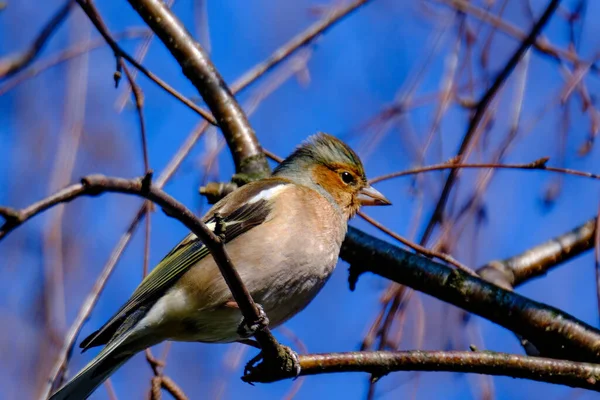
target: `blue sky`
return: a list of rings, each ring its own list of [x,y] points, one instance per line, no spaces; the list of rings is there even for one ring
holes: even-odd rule
[[[311,133],[324,130],[348,141],[362,157],[369,177],[411,167],[417,161],[410,141],[425,142],[435,111],[435,101],[410,111],[410,123],[398,122],[376,142],[376,130],[367,123],[407,87],[429,53],[437,31],[447,24],[440,48],[416,89],[415,97],[438,91],[455,41],[456,21],[446,7],[436,5],[431,11],[411,2],[374,0],[321,36],[311,50],[306,72],[288,79],[262,102],[249,118],[263,146],[283,157]],[[475,231],[472,221],[458,241],[455,257],[472,267],[520,252],[584,222],[598,212],[598,182],[565,176],[557,202],[548,207],[542,202],[544,192],[558,177],[539,171],[499,171],[484,197],[488,221]],[[0,204],[21,207],[48,194],[48,181],[65,122],[70,64],[60,64],[0,96]],[[52,340],[42,335],[44,302],[39,295],[43,279],[44,254],[42,236],[51,218],[45,214],[26,224],[0,244],[0,269],[6,278],[0,284],[0,319],[9,327],[0,331],[0,358],[14,360],[0,366],[0,386],[8,398],[16,398],[25,383],[40,382],[40,370],[52,364],[46,347]],[[309,12],[310,6],[330,6],[328,2],[208,1],[208,24],[212,59],[227,82],[231,82],[320,17]],[[91,172],[133,177],[143,172],[136,113],[131,106],[117,114],[114,105],[124,88],[113,89],[114,57],[105,46],[89,54],[83,135],[71,181]],[[70,203],[63,223],[66,320],[68,326],[140,203],[137,199],[114,194]],[[362,276],[355,293],[347,289],[347,265],[341,261],[330,281],[312,304],[286,325],[312,352],[356,350],[380,306],[378,300],[387,283],[379,277]],[[243,363],[255,353],[247,349],[238,366],[229,366],[239,350],[231,345],[173,344],[166,370],[191,398],[239,398],[280,398],[291,388],[291,381],[251,387],[239,381]],[[552,165],[560,165],[562,108],[554,103],[538,122],[532,123],[544,105],[554,102],[564,83],[557,63],[533,51],[529,63],[521,125],[529,131],[521,135],[504,161],[523,163],[550,155]],[[425,327],[424,349],[464,349],[475,340],[480,348],[521,353],[513,334],[475,316],[464,330],[457,310],[425,295],[417,295],[425,310],[425,321],[419,322],[414,304],[410,309],[402,349],[415,349],[420,323]],[[589,253],[518,289],[519,293],[558,307],[598,327],[593,255]],[[154,171],[162,170],[199,118],[143,77],[138,80],[144,92],[150,162]],[[410,177],[384,182],[376,186],[393,201],[394,207],[367,210],[370,215],[408,237],[422,231],[441,187],[443,173],[431,173],[416,194]],[[478,377],[445,373],[397,373],[381,379],[377,398],[461,399],[481,397]],[[84,337],[105,322],[138,284],[142,272],[143,230],[139,230],[122,258],[80,336]],[[62,2],[22,0],[0,12],[0,58],[25,47]],[[207,209],[196,192],[202,178],[202,157],[218,136],[213,132],[200,142],[165,190],[195,210]],[[361,399],[367,394],[367,376],[359,373],[308,377],[295,398],[310,399],[337,396]],[[600,172],[598,145],[584,158],[576,154],[589,132],[589,115],[582,112],[579,97],[569,102],[570,120],[565,146],[564,167]],[[444,117],[426,163],[442,162],[455,154],[469,114],[454,103]],[[493,378],[497,399],[542,397],[556,399],[572,395],[570,388],[507,378]],[[472,160],[487,160],[508,131],[516,84],[514,74],[501,93],[496,120]],[[190,98],[198,95],[164,47],[155,39],[143,64]],[[141,398],[149,386],[150,370],[141,355],[120,369],[111,380],[120,399]],[[151,262],[152,266],[187,233],[184,227],[158,212],[152,216]],[[44,50],[40,60],[90,35],[98,36],[77,7],[68,22],[63,25]],[[143,24],[127,3],[114,1],[97,4],[113,32]],[[597,53],[599,32],[591,17],[600,13],[600,4],[590,1],[579,54],[586,61]],[[496,33],[490,52],[490,73],[498,71],[518,42]],[[567,24],[557,15],[545,31],[554,46],[568,47]],[[196,36],[200,31],[190,0],[177,1],[174,11]],[[509,2],[503,18],[526,31],[530,24],[518,2]],[[242,93],[238,100],[246,105],[282,72],[281,67]],[[464,202],[480,171],[463,172],[456,201]],[[229,153],[222,151],[214,178],[228,180],[233,171]],[[69,368],[73,374],[94,355],[94,350],[82,355],[74,354]],[[598,90],[598,76],[590,75],[584,80],[592,97]],[[351,223],[381,237],[385,237],[357,219]],[[126,50],[135,52],[138,40],[123,41]],[[530,1],[539,14],[546,1]],[[102,387],[92,398],[108,398]],[[564,1],[564,8],[573,9],[574,1]],[[593,397],[581,390],[579,400]],[[474,51],[479,55],[482,44],[478,41]],[[475,31],[479,22],[468,20]],[[483,76],[477,63],[474,73]]]

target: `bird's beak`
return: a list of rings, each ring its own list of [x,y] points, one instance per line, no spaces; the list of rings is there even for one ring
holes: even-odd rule
[[[390,205],[392,204],[384,195],[377,190],[371,186],[367,186],[361,190],[358,197],[360,202],[362,206],[371,206]]]

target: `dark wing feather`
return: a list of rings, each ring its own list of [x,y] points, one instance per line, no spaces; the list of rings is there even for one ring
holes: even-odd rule
[[[189,234],[170,252],[162,260],[142,282],[129,299],[105,325],[82,341],[80,346],[84,351],[90,348],[108,343],[114,337],[123,332],[122,325],[132,326],[142,319],[153,303],[165,292],[188,270],[209,254],[208,248],[193,234]],[[230,241],[265,221],[268,217],[271,210],[268,200],[259,200],[252,203],[245,203],[227,215],[222,216],[225,227],[225,242]],[[210,226],[214,226],[215,219],[214,216],[204,222]]]

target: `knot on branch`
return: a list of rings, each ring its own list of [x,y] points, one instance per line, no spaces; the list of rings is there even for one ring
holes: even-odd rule
[[[21,223],[23,219],[21,212],[12,208],[6,207],[0,207],[0,215],[5,221],[3,228],[13,227]]]
[[[300,362],[297,353],[287,346],[279,345],[276,354],[270,354],[264,357],[262,352],[258,355],[249,361],[245,367],[244,374],[241,379],[247,383],[253,384],[254,382],[267,383],[289,378],[297,378],[301,371]]]
[[[154,171],[150,170],[144,175],[146,176],[142,177],[140,181],[141,185],[141,192],[144,193],[149,193],[150,191],[153,176],[153,172]]]
[[[80,181],[84,188],[87,195],[92,196],[97,196],[103,193],[103,189],[101,187],[102,183],[106,178],[104,175],[97,174],[91,175],[83,177]]]
[[[116,60],[116,66],[115,71],[113,75],[113,79],[115,84],[115,89],[117,89],[122,78],[123,61],[120,54],[119,53],[115,51],[114,53]]]
[[[504,263],[500,261],[492,261],[477,270],[477,272],[481,278],[487,281],[507,290],[512,291],[515,283],[515,278],[514,271]]]
[[[525,166],[525,168],[534,169],[545,169],[549,160],[550,160],[550,157],[543,157],[530,163]]]

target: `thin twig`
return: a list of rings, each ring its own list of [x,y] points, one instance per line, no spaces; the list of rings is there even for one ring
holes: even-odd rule
[[[551,0],[542,15],[532,28],[530,32],[497,76],[492,84],[479,101],[470,122],[467,130],[463,138],[458,152],[456,158],[458,164],[462,163],[464,155],[467,153],[477,133],[479,125],[483,118],[487,110],[489,105],[510,74],[527,50],[535,41],[538,35],[554,13],[561,0]],[[447,178],[432,215],[426,227],[419,243],[423,245],[427,243],[434,228],[441,220],[451,190],[457,177],[458,170],[453,168]]]
[[[144,173],[149,173],[150,171],[149,159],[148,154],[146,128],[143,111],[144,103],[144,95],[141,89],[137,84],[128,68],[121,59],[121,66],[125,73],[127,79],[131,88],[138,117],[142,151],[144,167]]]
[[[178,92],[164,81],[139,63],[131,56],[120,47],[111,34],[99,14],[92,0],[77,0],[77,2],[90,19],[98,31],[102,36],[106,42],[111,48],[117,58],[123,57],[126,60],[142,73],[172,96],[200,115],[211,124],[215,125],[216,121],[212,115]]]
[[[370,180],[370,184],[372,184],[391,179],[406,176],[427,172],[451,169],[508,169],[531,170],[539,170],[588,178],[596,180],[600,180],[600,174],[598,174],[566,168],[551,167],[546,165],[549,160],[547,156],[529,163],[521,164],[478,163],[459,164],[454,160],[445,163],[415,168],[413,169],[395,172],[376,177]]]
[[[36,76],[54,66],[106,45],[104,38],[97,38],[90,40],[82,41],[64,50],[62,50],[36,62],[16,76],[0,84],[0,97],[26,80]],[[114,34],[114,40],[141,38],[147,37],[150,31],[146,28],[130,28]]]
[[[69,14],[73,5],[75,4],[75,0],[67,0],[63,6],[62,6],[45,26],[28,49],[18,54],[9,55],[0,60],[0,79],[7,78],[17,73],[28,66],[39,54],[52,35],[59,27]]]
[[[367,215],[363,211],[358,211],[357,215],[358,215],[366,221],[378,229],[397,240],[406,246],[427,257],[440,259],[456,267],[473,276],[477,276],[477,273],[470,268],[456,260],[450,255],[423,247],[397,234]]]
[[[237,92],[243,90],[251,83],[290,56],[299,49],[307,45],[331,28],[335,24],[369,1],[370,0],[355,0],[348,4],[339,7],[328,13],[326,17],[310,26],[304,31],[295,36],[282,46],[275,51],[267,60],[257,65],[236,80],[231,86],[232,92]]]

